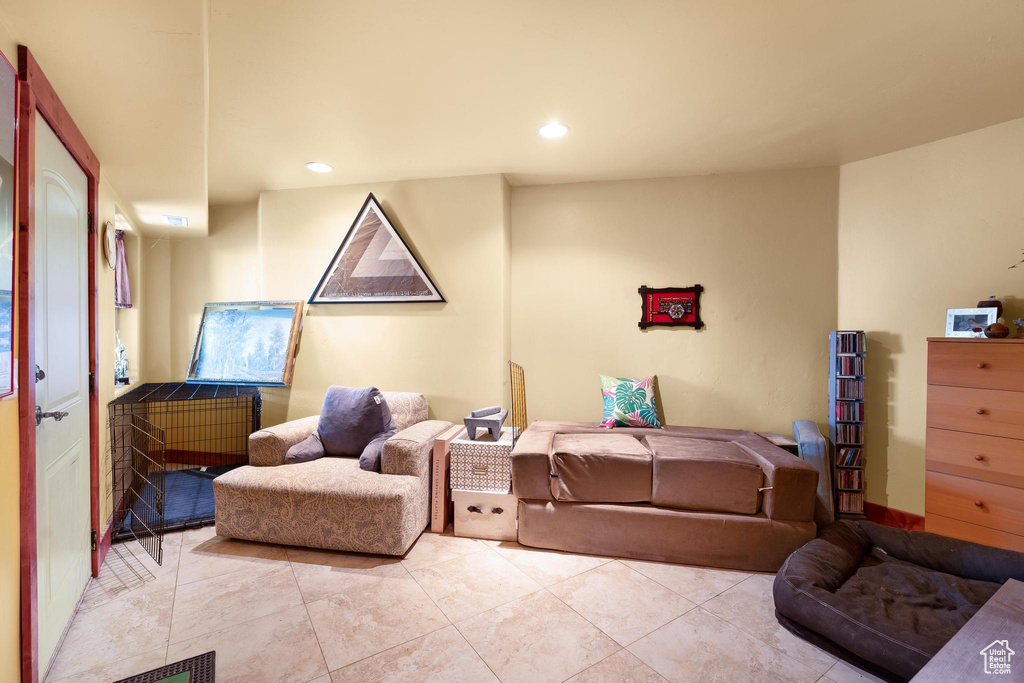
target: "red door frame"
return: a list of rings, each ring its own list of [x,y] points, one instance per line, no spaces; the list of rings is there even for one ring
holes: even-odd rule
[[[95,225],[98,213],[99,162],[27,47],[18,45],[19,100],[17,194],[19,228],[18,249],[18,356],[20,464],[21,678],[24,683],[36,683],[39,678],[38,645],[37,567],[35,378],[34,239],[35,113],[40,113],[84,172],[88,182],[88,325],[90,381],[89,400],[91,527],[96,534],[100,528],[99,510],[99,412],[97,388],[98,368],[96,253]],[[92,574],[97,575],[100,562],[99,552],[92,552]]]

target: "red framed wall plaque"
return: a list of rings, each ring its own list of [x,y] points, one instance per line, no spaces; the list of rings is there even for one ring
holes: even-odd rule
[[[640,329],[656,326],[678,326],[699,329],[705,327],[700,315],[700,296],[704,288],[700,284],[690,287],[651,288],[643,285],[638,290],[642,300],[642,315],[638,325]]]

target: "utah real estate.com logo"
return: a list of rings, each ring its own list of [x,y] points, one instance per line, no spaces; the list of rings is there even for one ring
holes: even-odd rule
[[[1016,654],[1009,646],[1008,640],[1004,639],[994,641],[980,652],[984,662],[984,673],[995,675],[1009,675],[1011,672],[1011,657]]]

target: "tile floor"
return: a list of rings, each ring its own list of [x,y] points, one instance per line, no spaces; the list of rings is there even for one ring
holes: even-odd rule
[[[842,683],[874,679],[789,634],[775,622],[770,575],[534,550],[517,545],[425,533],[403,559],[300,549],[223,539],[210,528],[167,535],[163,567],[155,564],[138,544],[114,546],[98,579],[92,581],[46,681],[110,681],[213,649],[217,651],[217,681],[332,683],[355,681],[602,681],[816,681]]]

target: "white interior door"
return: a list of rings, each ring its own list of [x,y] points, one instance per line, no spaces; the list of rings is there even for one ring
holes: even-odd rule
[[[37,112],[35,151],[35,362],[45,375],[36,385],[37,412],[56,414],[39,422],[36,434],[37,542],[39,646],[40,672],[45,672],[90,576],[90,528],[87,253],[88,228],[87,177],[43,118]]]

